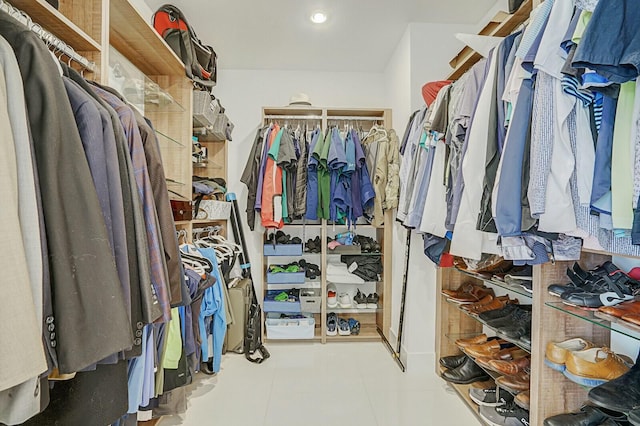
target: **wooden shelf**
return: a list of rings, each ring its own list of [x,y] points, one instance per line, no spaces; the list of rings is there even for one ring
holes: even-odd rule
[[[361,330],[359,335],[339,336],[341,335],[333,336],[326,336],[327,341],[334,342],[342,342],[365,341],[380,341],[381,337],[376,327],[374,326],[365,326],[361,325]]]
[[[8,0],[9,3],[28,14],[34,22],[42,26],[42,28],[48,31],[72,47],[77,51],[81,52],[86,51],[99,52],[102,50],[100,44],[92,38],[78,26],[44,0]]]
[[[504,12],[499,12],[478,34],[482,35],[500,37],[504,37],[510,34],[528,19],[533,7],[533,0],[525,0],[518,10],[512,14],[508,14]],[[449,63],[454,69],[447,77],[448,80],[455,80],[459,78],[469,69],[483,57],[468,47],[464,47]]]
[[[111,45],[126,57],[146,75],[185,76],[185,71],[184,65],[176,55],[150,24],[149,25],[128,0],[110,0],[109,36]]]

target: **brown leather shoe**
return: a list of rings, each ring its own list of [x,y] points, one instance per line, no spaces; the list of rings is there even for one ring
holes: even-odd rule
[[[519,393],[515,396],[514,400],[516,404],[517,405],[522,408],[526,410],[530,410],[530,391],[526,391]]]
[[[522,371],[526,368],[530,367],[530,357],[524,357],[514,360],[493,360],[488,363],[491,370],[498,372],[505,375],[513,375],[518,373]]]
[[[580,384],[593,387],[617,378],[629,371],[629,368],[620,356],[612,352],[607,348],[596,348],[587,349],[582,351],[570,352],[566,360],[566,368],[565,375],[571,380]]]
[[[477,302],[486,296],[489,295],[495,296],[493,289],[481,286],[477,286],[467,293],[461,293],[455,296],[451,296],[449,299],[454,302],[459,303],[475,303]]]
[[[466,282],[468,283],[463,283],[456,289],[444,289],[443,288],[442,293],[448,297],[454,297],[460,294],[470,292],[477,284],[470,282]]]
[[[481,343],[486,343],[488,338],[486,334],[481,334],[474,337],[463,339],[457,339],[455,342],[456,346],[457,346],[462,349],[474,345],[483,344]]]
[[[622,320],[629,322],[636,325],[640,325],[640,315],[638,314],[628,314],[621,317]]]
[[[496,379],[496,384],[514,393],[518,393],[530,390],[530,375],[526,372],[522,372],[515,375],[509,376],[502,376]]]
[[[490,304],[495,300],[494,296],[489,294],[484,297],[477,302],[476,303],[461,305],[460,308],[464,310],[471,311],[484,305]]]
[[[607,314],[620,318],[626,315],[640,315],[640,302],[634,301],[626,302],[613,306],[604,306],[599,308],[600,311]]]
[[[475,358],[475,362],[483,368],[492,369],[489,364],[490,361],[497,360],[502,360],[506,361],[515,360],[522,358],[529,355],[526,351],[514,346],[515,347],[506,348],[501,350],[492,356],[480,357]]]
[[[501,347],[501,343],[506,343],[502,340],[491,340],[482,344],[472,345],[465,348],[465,352],[470,356],[475,358],[480,357],[492,357],[500,351]]]
[[[561,342],[549,342],[546,347],[545,362],[548,366],[558,371],[565,371],[565,364],[568,357],[571,352],[584,350],[595,347],[594,344],[581,338],[574,338]]]
[[[467,310],[473,314],[477,314],[489,311],[503,308],[506,304],[508,300],[508,297],[505,298],[500,297],[494,298],[488,303],[482,305],[478,304],[470,305]]]

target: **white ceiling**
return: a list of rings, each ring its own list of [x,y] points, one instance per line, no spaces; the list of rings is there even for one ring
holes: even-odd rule
[[[333,71],[361,71],[382,72],[409,22],[457,23],[476,24],[496,2],[496,0],[184,0],[172,2],[182,10],[202,41],[213,46],[219,57],[219,67],[229,69],[267,69]],[[312,24],[309,18],[317,9],[326,12],[328,17],[327,23],[320,25]],[[165,4],[167,0],[144,0],[153,11]],[[425,40],[426,45],[438,42],[433,40]]]

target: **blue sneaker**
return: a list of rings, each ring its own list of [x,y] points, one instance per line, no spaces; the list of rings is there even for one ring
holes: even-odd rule
[[[359,335],[360,331],[360,322],[353,318],[349,318],[348,320],[348,324],[350,329],[350,334],[353,335]]]
[[[338,318],[338,331],[339,335],[343,336],[347,336],[351,334],[351,332],[348,321],[342,318]]]
[[[333,313],[328,313],[327,316],[327,335],[330,336],[336,336],[337,334],[337,314]]]

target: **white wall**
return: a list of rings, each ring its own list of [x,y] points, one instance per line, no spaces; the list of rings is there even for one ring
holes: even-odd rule
[[[313,105],[325,107],[360,107],[387,108],[383,74],[379,73],[310,72],[300,71],[231,70],[222,68],[218,77],[219,86],[214,90],[214,94],[220,98],[231,120],[236,126],[233,132],[233,141],[229,143],[229,155],[228,188],[237,194],[240,209],[244,212],[246,206],[247,188],[240,180],[257,129],[261,125],[262,106],[286,106],[291,95],[301,92],[308,94]],[[257,227],[255,232],[250,232],[245,222],[245,234],[249,248],[249,256],[254,266],[253,275],[258,293],[262,290],[262,277],[260,270],[262,251],[262,229]]]

